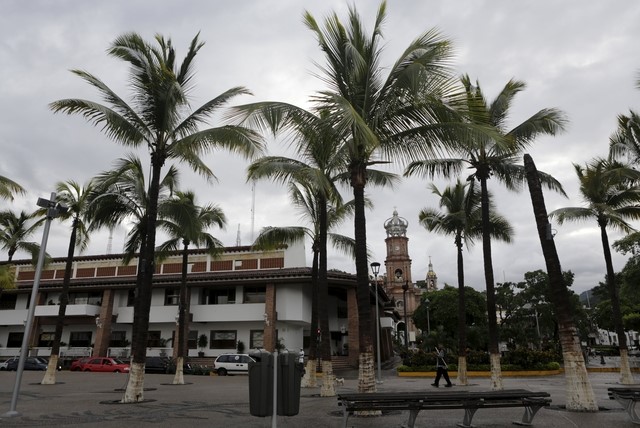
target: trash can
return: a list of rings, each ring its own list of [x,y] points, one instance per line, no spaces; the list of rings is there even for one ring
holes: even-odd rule
[[[273,355],[265,351],[258,352],[250,356],[257,361],[249,363],[249,388],[250,414],[253,416],[264,417],[272,415],[273,403]]]
[[[278,387],[277,414],[280,416],[293,416],[299,414],[299,409],[301,385],[301,379],[303,375],[303,366],[298,362],[299,354],[286,352],[278,355]]]

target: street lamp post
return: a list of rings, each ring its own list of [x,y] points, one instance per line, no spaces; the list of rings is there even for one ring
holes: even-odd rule
[[[38,198],[37,205],[47,209],[46,214],[43,233],[32,289],[28,313],[26,321],[17,369],[15,383],[12,397],[10,410],[3,415],[6,417],[13,417],[21,415],[16,409],[20,388],[21,380],[24,368],[29,340],[35,311],[37,294],[46,252],[46,247],[52,218],[53,219],[66,212],[68,208],[60,203],[56,203],[56,193],[52,192],[50,201],[43,198]]]
[[[376,330],[376,341],[377,363],[377,383],[382,383],[381,376],[381,365],[380,342],[380,325],[379,310],[378,295],[377,278],[379,273],[380,267],[380,263],[376,262],[372,262],[370,266],[375,279],[374,284],[375,299],[376,313],[376,320],[375,324]]]
[[[429,305],[429,300],[427,297],[424,302],[426,307],[427,317],[427,330],[429,336],[430,334],[430,324]]]
[[[407,305],[406,294],[409,287],[408,283],[408,279],[402,286],[403,294],[403,307],[405,327],[404,332],[405,343],[405,347],[408,351],[409,346],[408,337],[408,328],[407,309]]]

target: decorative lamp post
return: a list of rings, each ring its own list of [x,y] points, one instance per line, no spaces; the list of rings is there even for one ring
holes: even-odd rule
[[[425,307],[426,307],[427,317],[427,330],[429,336],[430,334],[430,324],[429,307],[429,303],[430,303],[428,298],[427,297],[424,301]]]
[[[381,376],[381,365],[380,342],[380,324],[379,312],[378,295],[377,278],[379,273],[380,267],[380,263],[376,262],[372,262],[370,266],[375,279],[374,284],[375,299],[376,313],[376,321],[375,325],[376,329],[376,340],[377,362],[377,383],[382,383]]]
[[[403,285],[402,284],[403,296],[403,309],[404,315],[405,329],[404,333],[405,343],[405,347],[408,351],[409,346],[408,335],[408,327],[407,308],[407,304],[406,295],[407,291],[409,288],[408,280],[407,279]]]
[[[47,209],[44,226],[43,235],[36,267],[29,306],[17,369],[10,410],[3,415],[6,417],[13,417],[21,415],[16,410],[20,387],[27,351],[36,305],[36,298],[46,253],[46,249],[51,221],[60,215],[67,212],[68,208],[60,203],[56,203],[56,193],[52,192],[49,200],[42,198],[38,198],[37,205]]]

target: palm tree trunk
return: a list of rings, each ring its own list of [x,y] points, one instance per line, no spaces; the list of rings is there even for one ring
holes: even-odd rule
[[[606,228],[606,221],[598,220],[601,231],[601,237],[606,265],[607,276],[606,281],[610,297],[612,309],[612,315],[616,332],[618,337],[618,341],[621,361],[620,366],[620,383],[625,384],[634,384],[633,377],[631,373],[628,355],[628,350],[625,331],[623,326],[620,305],[618,288],[616,283],[610,248]]]
[[[458,232],[455,239],[457,250],[458,295],[458,352],[458,374],[457,381],[459,385],[467,385],[466,338],[466,321],[464,275],[463,255],[462,251],[463,247],[461,234]]]
[[[188,262],[188,247],[189,243],[185,239],[182,254],[182,266],[181,283],[179,296],[178,319],[178,324],[176,327],[176,332],[173,345],[177,347],[177,352],[176,371],[172,384],[184,384],[183,367],[184,359],[186,351],[188,338],[188,291],[187,284]]]
[[[312,311],[310,331],[309,353],[307,363],[307,367],[303,378],[301,382],[301,387],[316,387],[316,383],[317,359],[319,354],[319,350],[317,330],[319,328],[318,315],[318,261],[319,255],[318,244],[314,241],[312,245],[313,256],[311,276],[312,296]]]
[[[132,343],[132,358],[129,379],[122,402],[127,403],[139,402],[144,400],[144,369],[146,358],[149,322],[149,318],[151,303],[153,275],[155,268],[155,242],[159,192],[160,175],[164,160],[157,153],[153,153],[151,158],[152,170],[152,176],[148,193],[149,201],[147,209],[146,241],[141,253],[142,259],[139,264],[143,270],[138,273],[140,281],[134,307],[133,338]]]
[[[318,291],[318,312],[319,324],[322,332],[321,349],[323,384],[321,390],[321,396],[327,397],[336,396],[334,378],[332,369],[331,352],[331,335],[329,327],[328,312],[328,284],[327,271],[328,267],[327,260],[327,203],[326,198],[322,195],[318,195],[319,224],[319,250]]]
[[[524,161],[535,219],[549,277],[551,295],[550,299],[554,307],[556,318],[558,322],[558,332],[562,349],[567,386],[566,399],[566,406],[568,410],[581,411],[597,411],[598,407],[593,390],[590,383],[576,328],[571,313],[571,299],[564,278],[553,238],[548,236],[547,229],[549,225],[548,216],[537,170],[530,155],[525,154]]]
[[[374,364],[373,342],[371,332],[371,313],[369,275],[366,238],[366,224],[364,190],[366,181],[366,166],[358,164],[352,167],[351,176],[351,183],[354,195],[354,234],[356,246],[355,251],[357,292],[359,331],[359,373],[358,392],[372,392],[376,391]]]
[[[491,368],[491,390],[503,390],[503,385],[501,371],[498,333],[495,291],[491,249],[490,227],[489,206],[489,196],[487,186],[487,177],[480,177],[481,189],[482,232],[483,242],[483,249],[484,269],[487,297],[487,304],[489,335],[489,349]]]
[[[78,222],[78,218],[74,217],[68,249],[68,253],[65,267],[65,271],[60,299],[59,303],[59,307],[51,353],[49,359],[49,363],[41,384],[46,385],[56,384],[56,372],[58,365],[60,345],[68,301],[68,294],[76,242]]]

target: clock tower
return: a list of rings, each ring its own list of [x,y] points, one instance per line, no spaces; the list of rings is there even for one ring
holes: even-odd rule
[[[386,278],[384,284],[385,290],[395,304],[395,309],[402,315],[402,320],[396,327],[396,334],[403,343],[406,336],[409,343],[415,341],[417,330],[411,319],[414,312],[420,303],[421,290],[413,284],[411,273],[412,260],[409,256],[407,232],[408,222],[405,218],[399,216],[395,208],[392,217],[385,221],[384,226],[386,230],[387,238],[385,239],[387,254],[385,262],[386,272]]]

